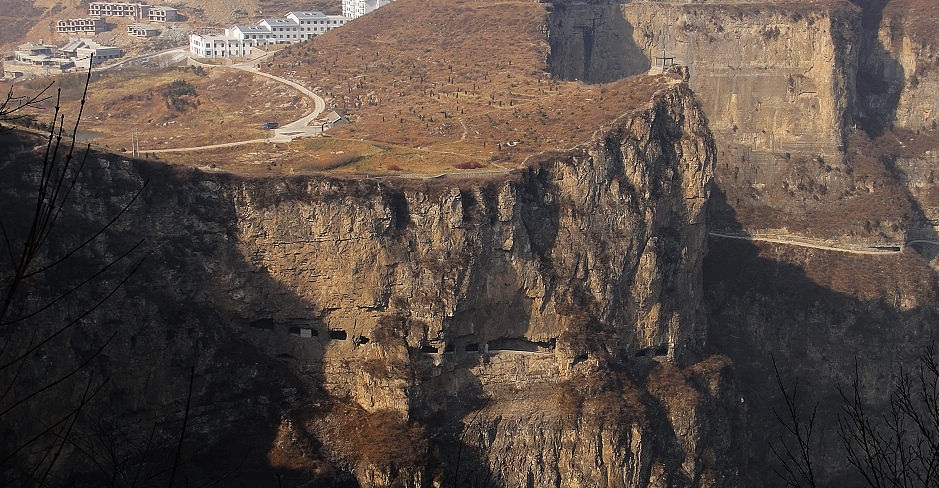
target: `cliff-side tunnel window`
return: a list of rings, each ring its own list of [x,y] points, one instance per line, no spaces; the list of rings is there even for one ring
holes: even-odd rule
[[[370,342],[369,338],[368,338],[364,336],[359,336],[353,341],[357,344],[361,344],[360,345],[364,344],[368,344]]]
[[[430,345],[425,345],[420,348],[420,352],[423,353],[436,353],[440,350],[438,348]]]
[[[523,337],[519,338],[502,338],[488,342],[488,349],[490,352],[503,351],[528,352],[545,352],[554,350],[556,343],[556,339],[552,339],[548,341],[538,342],[531,341]]]
[[[655,350],[655,356],[666,356],[668,355],[668,351],[669,349],[667,344],[665,344],[658,346]]]
[[[347,340],[347,331],[340,329],[329,330],[329,338],[333,340]]]
[[[319,332],[317,329],[310,327],[303,327],[295,326],[288,328],[288,332],[292,335],[297,336],[304,338],[310,338],[319,336]]]
[[[263,318],[254,320],[249,323],[250,327],[255,328],[261,329],[270,330],[274,328],[274,322],[273,318]]]

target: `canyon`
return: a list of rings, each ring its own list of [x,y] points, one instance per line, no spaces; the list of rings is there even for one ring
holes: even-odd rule
[[[37,276],[12,311],[27,318],[4,329],[7,351],[33,351],[35,335],[51,337],[44,349],[26,355],[22,367],[0,370],[5,385],[40,384],[76,369],[77,386],[62,389],[59,409],[9,403],[30,390],[10,387],[0,425],[5,479],[27,486],[32,466],[46,466],[45,444],[17,450],[16,440],[35,436],[84,400],[83,385],[108,380],[88,403],[51,477],[58,485],[99,486],[104,479],[162,484],[178,466],[192,484],[316,486],[782,486],[771,446],[786,434],[773,413],[783,407],[780,387],[801,380],[804,406],[820,405],[812,446],[824,486],[857,484],[838,437],[839,388],[859,377],[872,408],[884,409],[899,366],[911,364],[935,338],[937,320],[935,151],[937,67],[934,43],[896,6],[875,2],[557,2],[519,6],[545,18],[543,38],[518,36],[535,59],[545,40],[550,48],[538,69],[566,82],[601,86],[634,76],[651,81],[654,94],[602,127],[588,127],[574,148],[538,152],[506,172],[431,176],[252,176],[188,168],[92,152],[39,261],[69,256],[68,268]],[[1,160],[0,217],[14,243],[31,224],[18,210],[33,201],[38,141],[1,133],[8,154]],[[897,245],[900,253],[860,255],[793,245],[721,238],[755,233],[804,238],[865,248]],[[33,318],[28,311],[91,277],[93,281]],[[57,329],[113,289],[104,307],[95,307],[73,328]],[[375,15],[404,15],[414,2],[398,0]],[[375,120],[383,107],[363,106],[353,116]],[[680,65],[650,75],[659,55]],[[510,21],[481,13],[480,22]]]

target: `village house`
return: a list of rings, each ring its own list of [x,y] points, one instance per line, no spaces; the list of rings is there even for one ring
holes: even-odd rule
[[[327,129],[332,128],[338,125],[345,125],[351,123],[348,119],[335,111],[329,111],[322,119],[321,129],[325,131]]]

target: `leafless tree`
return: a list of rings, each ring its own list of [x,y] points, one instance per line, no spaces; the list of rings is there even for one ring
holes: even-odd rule
[[[791,388],[787,388],[784,384],[776,363],[773,357],[773,365],[777,386],[783,395],[785,409],[782,414],[774,408],[773,413],[778,423],[784,427],[786,435],[781,435],[776,443],[770,445],[771,450],[782,466],[782,470],[777,469],[776,473],[785,483],[787,487],[817,487],[816,482],[811,447],[818,407],[817,402],[812,408],[807,417],[801,404],[799,385],[799,377],[795,379]]]
[[[860,369],[857,365],[854,378],[849,386],[838,388],[841,400],[838,415],[838,433],[846,454],[846,465],[851,466],[860,480],[867,486],[875,488],[939,487],[939,365],[935,345],[931,345],[920,355],[913,369],[901,367],[897,373],[895,383],[884,406],[879,406],[865,398]],[[777,420],[784,428],[784,433],[771,448],[782,467],[777,473],[788,487],[817,487],[818,474],[816,470],[817,456],[811,449],[818,404],[809,411],[802,407],[798,379],[789,389],[783,382],[774,361],[777,383],[786,407],[783,414],[774,411]]]
[[[870,487],[899,487],[906,488],[939,486],[939,361],[936,356],[935,345],[930,345],[921,356],[912,371],[901,367],[898,373],[896,383],[889,397],[886,412],[878,414],[864,401],[858,373],[849,388],[839,390],[842,400],[842,415],[839,421],[839,434],[847,450],[848,461],[861,475]]]
[[[31,116],[25,113],[28,109],[38,107],[44,102],[50,99],[48,92],[52,86],[52,82],[38,91],[28,95],[17,95],[12,85],[6,95],[0,102],[0,122],[15,123],[31,117]],[[5,128],[0,124],[0,128]]]
[[[133,204],[143,189],[138,190],[108,222],[82,236],[73,236],[76,244],[64,249],[50,247],[50,236],[60,227],[64,211],[76,195],[76,188],[83,173],[90,149],[77,150],[75,139],[87,96],[91,73],[89,68],[79,110],[68,130],[60,105],[61,89],[57,94],[43,153],[36,172],[31,204],[0,214],[0,427],[5,438],[0,443],[0,481],[13,476],[18,484],[43,486],[48,481],[70,440],[79,416],[108,380],[96,375],[90,366],[115,337],[116,331],[106,334],[103,340],[71,362],[65,360],[70,355],[59,349],[68,332],[84,326],[92,314],[106,303],[134,274],[140,265],[140,259],[134,257],[144,241],[137,241],[115,257],[98,264],[77,281],[50,288],[47,284],[56,282],[56,274],[67,268],[95,243],[100,241]],[[0,105],[0,122],[15,121],[26,109],[46,100],[50,85],[33,96],[19,97],[11,90]],[[38,375],[32,369],[41,358],[56,358],[48,376]],[[24,161],[16,168],[6,170],[20,170],[29,163]]]

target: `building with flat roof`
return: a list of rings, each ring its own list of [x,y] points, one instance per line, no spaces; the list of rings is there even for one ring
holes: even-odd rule
[[[143,38],[154,37],[160,34],[160,28],[151,25],[134,23],[127,26],[127,33],[138,38]]]
[[[190,52],[196,56],[206,58],[250,57],[253,50],[253,45],[251,41],[223,35],[195,34],[190,34]]]
[[[141,3],[121,2],[89,2],[89,15],[101,17],[111,16],[124,17],[131,17],[137,19],[141,19],[147,16],[149,11],[149,6]]]
[[[342,15],[350,19],[354,19],[371,12],[394,1],[395,0],[342,0]]]
[[[169,22],[175,22],[179,20],[178,10],[174,8],[162,6],[150,6],[147,15],[148,22],[158,22],[162,23]]]
[[[318,11],[300,11],[296,12],[289,12],[285,17],[292,20],[298,25],[298,31],[301,40],[309,39],[332,29],[344,25],[351,19],[342,15],[328,15]]]
[[[310,39],[345,24],[349,19],[343,16],[335,15],[327,15],[321,12],[290,12],[283,18],[270,18],[261,20],[258,25],[237,25],[225,30],[224,35],[208,36],[212,38],[212,46],[221,46],[221,39],[237,40],[242,44],[232,43],[234,45],[267,46],[265,45],[292,43]],[[219,55],[205,56],[202,52],[219,52],[218,48],[214,47],[210,49],[206,48],[207,36],[194,34],[190,38],[190,52],[197,56],[204,57],[219,57]],[[247,54],[237,54],[238,58],[251,56],[249,51]],[[222,50],[222,52],[230,51],[234,52],[239,50]]]
[[[99,32],[103,32],[107,30],[107,25],[102,19],[95,17],[79,18],[57,20],[56,25],[56,32],[62,34],[95,34]]]

